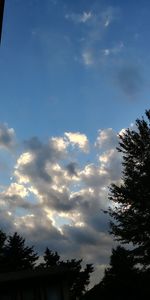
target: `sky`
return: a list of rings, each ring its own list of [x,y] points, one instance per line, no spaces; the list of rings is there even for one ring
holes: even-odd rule
[[[150,73],[149,69],[150,61],[150,42],[149,38],[150,18],[150,4],[148,0],[139,1],[103,0],[25,0],[6,0],[4,15],[2,42],[0,48],[0,181],[0,227],[8,233],[19,232],[42,253],[46,246],[59,252],[62,258],[83,258],[85,263],[95,263],[95,272],[92,277],[92,284],[99,282],[108,263],[111,249],[114,244],[113,239],[108,233],[109,225],[109,220],[102,210],[107,209],[110,204],[108,198],[108,188],[111,183],[119,184],[121,176],[121,155],[117,152],[118,136],[126,128],[134,126],[135,119],[142,116],[149,107],[150,99]]]

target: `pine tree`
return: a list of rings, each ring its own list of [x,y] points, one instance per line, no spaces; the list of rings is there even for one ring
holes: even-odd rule
[[[7,244],[5,247],[6,262],[5,271],[15,271],[22,270],[33,269],[34,265],[38,258],[37,254],[34,251],[33,246],[31,247],[26,246],[25,243],[25,239],[23,238],[15,232],[13,236],[9,236],[8,239]]]
[[[71,274],[69,282],[70,290],[70,297],[72,300],[77,299],[78,299],[83,295],[86,290],[86,286],[87,287],[89,283],[90,275],[93,271],[94,269],[92,264],[87,264],[85,268],[86,269],[82,269],[82,259],[79,260],[73,259],[69,260],[65,261],[67,262],[62,261],[61,260],[60,265],[65,267],[72,272],[71,273]]]
[[[117,299],[141,299],[137,297],[141,292],[139,288],[138,281],[139,283],[139,276],[138,269],[136,269],[135,264],[134,256],[131,251],[124,248],[124,247],[119,246],[115,249],[112,249],[112,254],[110,258],[110,267],[106,268],[104,276],[101,282],[99,287],[99,291],[103,294],[105,299],[112,299],[116,300]]]
[[[146,121],[144,118],[136,120],[136,129],[127,129],[124,134],[120,134],[120,141],[118,149],[123,155],[123,160],[122,164],[123,168],[122,177],[122,181],[120,185],[113,184],[110,189],[110,194],[109,199],[113,202],[113,206],[108,210],[112,220],[110,224],[111,228],[111,233],[116,237],[114,238],[122,243],[131,243],[134,247],[133,252],[139,263],[145,267],[150,266],[150,110],[146,112]]]
[[[52,251],[48,249],[50,248],[46,248],[43,258],[44,258],[44,263],[40,264],[38,268],[49,268],[51,267],[64,268],[70,272],[69,283],[70,298],[73,300],[79,298],[85,291],[90,279],[90,275],[93,271],[93,265],[91,264],[87,264],[84,270],[82,267],[82,259],[79,260],[75,259],[68,260],[66,261],[60,260],[60,257],[58,253]]]
[[[3,272],[5,269],[5,261],[6,263],[5,256],[5,243],[7,238],[5,233],[1,230],[0,231],[0,272]]]
[[[121,246],[119,246],[115,249],[112,249],[112,254],[110,258],[110,266],[107,268],[106,268],[104,277],[102,281],[102,283],[104,286],[108,284],[114,285],[118,280],[121,284],[121,282],[125,284],[126,284],[131,281],[130,279],[131,275],[136,274],[135,262],[134,257],[132,254],[132,251],[128,250]]]
[[[46,249],[43,257],[45,262],[44,266],[48,268],[49,267],[51,267],[58,266],[58,265],[60,261],[60,257],[56,251],[54,252],[50,250],[49,250],[48,246]]]

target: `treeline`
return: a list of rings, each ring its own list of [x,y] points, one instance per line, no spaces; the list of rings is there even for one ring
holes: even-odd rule
[[[53,252],[47,247],[43,255],[44,256],[40,256],[40,260],[38,255],[33,246],[30,247],[26,245],[25,239],[16,232],[12,235],[7,236],[1,229],[0,234],[0,273],[13,272],[28,270],[48,269],[57,267],[58,269],[62,267],[70,271],[69,283],[70,297],[71,299],[75,299],[81,297],[85,291],[90,279],[90,275],[93,271],[93,264],[87,264],[83,270],[82,266],[82,259],[78,260],[77,259],[65,260],[67,261],[62,260],[57,252]],[[41,262],[38,261],[44,260]]]
[[[122,178],[118,184],[112,184],[110,187],[109,199],[111,202],[111,206],[107,212],[110,217],[110,232],[118,243],[118,247],[112,250],[112,254],[110,260],[110,266],[105,271],[102,281],[90,291],[86,294],[85,299],[106,299],[122,300],[133,299],[150,299],[150,110],[146,111],[146,118],[137,119],[134,128],[128,129],[119,136],[120,141],[117,149],[122,155]]]

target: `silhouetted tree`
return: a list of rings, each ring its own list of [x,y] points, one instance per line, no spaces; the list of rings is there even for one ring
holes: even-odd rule
[[[5,257],[5,244],[7,237],[5,233],[1,230],[0,231],[0,272],[3,272],[5,268],[5,260],[6,262]]]
[[[107,297],[107,298],[116,299],[134,299],[137,297],[137,289],[136,285],[138,281],[138,271],[135,266],[135,260],[132,251],[126,249],[120,246],[119,245],[116,249],[112,249],[112,254],[110,260],[110,267],[106,268],[103,280],[101,281],[101,285],[103,292]],[[136,293],[136,297],[135,296]]]
[[[51,267],[58,266],[60,261],[60,257],[56,251],[54,252],[50,250],[49,249],[48,247],[47,247],[44,254],[43,259],[44,257],[44,263],[45,261],[44,266],[47,267]]]
[[[106,269],[102,281],[88,292],[83,299],[92,300],[99,300],[97,299],[105,300],[110,299],[114,300],[141,299],[141,291],[142,291],[139,287],[139,273],[135,266],[135,262],[134,257],[131,251],[124,248],[119,245],[116,249],[112,249],[112,254],[110,258],[110,265]]]
[[[46,248],[43,258],[44,258],[44,263],[40,264],[39,267],[42,268],[48,268],[57,266],[59,268],[60,266],[60,268],[64,267],[66,269],[70,272],[69,282],[69,286],[70,294],[71,299],[76,299],[78,296],[78,298],[85,292],[86,288],[89,283],[90,279],[90,275],[93,271],[93,265],[91,264],[87,264],[83,270],[82,265],[82,259],[79,260],[73,259],[65,261],[61,260],[59,254],[50,250],[48,249],[50,248]]]
[[[72,259],[70,260],[65,261],[67,262],[62,261],[61,260],[60,265],[65,267],[69,269],[71,272],[70,281],[69,279],[70,291],[70,295],[71,299],[77,299],[81,297],[84,293],[86,290],[86,288],[89,283],[90,279],[90,275],[93,271],[94,269],[92,264],[87,264],[85,268],[86,269],[82,269],[82,259],[80,260]]]
[[[120,135],[120,141],[118,151],[123,154],[123,158],[122,167],[123,165],[122,179],[121,183],[118,185],[113,184],[110,189],[110,194],[109,199],[114,203],[113,207],[109,209],[109,213],[112,219],[111,224],[111,232],[117,240],[123,243],[131,243],[134,247],[133,253],[140,264],[146,268],[150,265],[150,110],[146,112],[146,121],[144,118],[136,120],[135,129],[127,129],[124,133]]]
[[[79,298],[85,291],[90,279],[90,275],[93,271],[93,264],[88,264],[82,269],[82,260],[71,259],[66,261],[60,260],[59,253],[51,251],[48,247],[46,249],[43,256],[44,262],[39,264],[35,266],[36,260],[37,262],[38,257],[34,250],[33,246],[31,247],[26,246],[25,239],[16,232],[12,236],[8,236],[0,230],[0,273],[5,272],[18,271],[22,270],[35,269],[45,269],[50,268],[57,267],[58,270],[63,268],[67,270],[70,275],[69,280],[70,296],[72,300]]]
[[[5,244],[5,248],[6,264],[5,271],[15,271],[20,270],[33,269],[34,265],[38,258],[37,253],[34,252],[33,246],[31,247],[26,246],[25,243],[25,239],[23,238],[15,232],[14,235],[8,237],[8,240],[6,246]]]

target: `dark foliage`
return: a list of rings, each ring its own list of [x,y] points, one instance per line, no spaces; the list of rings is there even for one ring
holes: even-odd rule
[[[44,265],[44,267],[53,267],[59,265],[60,259],[60,257],[57,252],[52,252],[54,251],[49,250],[48,246],[46,249],[43,257],[45,262]]]
[[[8,239],[7,244],[5,247],[5,251],[7,260],[6,267],[7,271],[12,271],[22,270],[33,269],[34,265],[38,258],[37,254],[34,251],[33,246],[31,247],[26,246],[25,243],[25,239],[23,238],[15,232],[13,236],[9,236]]]
[[[4,232],[0,230],[0,271],[1,273],[4,269],[5,271],[5,261],[6,263],[5,256],[5,243],[7,238],[5,233]]]
[[[106,268],[104,276],[101,282],[88,292],[83,298],[87,300],[95,300],[99,299],[104,300],[110,299],[114,300],[141,299],[145,292],[143,293],[141,282],[142,277],[139,271],[135,266],[134,256],[131,251],[124,248],[120,246],[116,247],[118,248],[112,250],[112,254],[110,260],[110,267]]]
[[[62,269],[62,267],[67,270],[70,274],[69,280],[70,294],[71,299],[73,300],[80,297],[86,291],[86,287],[89,283],[90,278],[90,274],[93,272],[93,268],[92,264],[87,264],[83,270],[82,265],[82,260],[73,259],[65,261],[60,260],[60,257],[58,253],[52,251],[47,247],[43,256],[44,262],[39,264],[35,265],[38,259],[37,253],[35,253],[33,246],[31,247],[26,246],[26,242],[25,239],[15,232],[12,236],[8,236],[2,231],[0,231],[0,273],[24,270],[35,269],[47,269],[56,267]]]
[[[53,266],[62,267],[69,270],[71,275],[69,279],[70,293],[70,295],[71,299],[75,299],[81,297],[81,295],[83,295],[86,290],[86,288],[89,283],[90,279],[90,275],[93,271],[93,267],[92,264],[87,264],[85,268],[83,270],[82,267],[82,260],[71,259],[71,260],[64,261],[60,260],[60,257],[57,252],[54,252],[46,248],[43,258],[44,258],[44,263],[39,266],[45,268],[55,267]]]
[[[113,184],[110,189],[110,200],[117,204],[115,208],[109,208],[109,214],[113,220],[111,223],[111,232],[117,240],[123,243],[131,243],[134,247],[133,252],[138,264],[139,262],[146,269],[150,264],[150,111],[146,111],[147,121],[144,118],[136,120],[136,130],[129,129],[122,135],[120,135],[120,141],[118,151],[123,154],[123,164],[122,183],[118,185]]]
[[[34,251],[33,247],[29,247],[25,245],[25,239],[16,233],[14,233],[14,235],[7,237],[6,234],[1,231],[0,232],[0,272],[8,272],[22,270],[33,269],[34,265],[38,258],[37,254]]]
[[[60,266],[61,265],[67,268],[71,271],[72,275],[70,278],[69,284],[70,286],[70,295],[71,299],[77,299],[81,297],[84,293],[86,291],[86,287],[87,287],[90,281],[90,275],[93,271],[93,265],[91,264],[87,264],[85,268],[86,269],[82,269],[82,260],[71,259],[73,260],[68,260],[65,262],[60,262]]]
[[[121,185],[112,184],[110,188],[110,193],[109,198],[113,204],[108,212],[111,218],[110,227],[110,233],[114,235],[115,239],[122,244],[130,245],[130,250],[119,246],[115,249],[113,249],[110,261],[110,265],[105,271],[104,277],[101,282],[85,295],[84,299],[90,300],[95,299],[105,300],[110,299],[118,300],[135,299],[137,300],[150,298],[150,221],[150,110],[146,112],[146,118],[137,119],[135,129],[127,129],[120,137],[120,141],[118,151],[122,153],[123,157],[122,168],[123,166]]]
[[[120,246],[116,247],[118,248],[112,250],[112,254],[110,260],[110,267],[108,267],[105,271],[104,277],[101,283],[101,288],[105,297],[113,299],[135,299],[134,294],[135,296],[136,287],[138,280],[138,271],[135,267],[135,262],[134,257],[131,251],[124,248]]]

